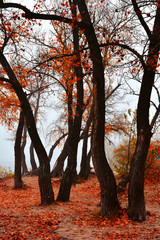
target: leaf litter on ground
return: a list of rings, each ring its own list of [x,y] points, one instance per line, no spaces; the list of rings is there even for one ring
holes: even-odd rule
[[[135,239],[160,239],[160,175],[157,170],[156,181],[146,178],[145,191],[147,210],[149,213],[145,222],[139,223],[129,220],[127,214],[127,190],[122,194],[119,195],[119,200],[122,208],[120,215],[111,219],[103,218],[100,215],[100,191],[99,184],[95,175],[92,173],[87,181],[81,181],[72,187],[70,201],[64,203],[58,202],[48,206],[40,206],[40,196],[38,184],[38,178],[35,176],[27,176],[23,177],[24,184],[24,188],[20,189],[13,189],[14,182],[14,178],[6,178],[0,181],[0,240],[23,240],[27,239],[31,240],[38,239],[61,240],[59,239],[77,240],[90,239],[88,240],[109,239]],[[52,183],[55,194],[57,196],[60,183],[57,179],[52,179]]]

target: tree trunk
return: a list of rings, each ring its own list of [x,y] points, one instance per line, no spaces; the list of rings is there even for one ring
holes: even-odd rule
[[[79,62],[75,67],[74,65],[75,72],[77,79],[77,101],[76,112],[74,118],[73,120],[73,118],[72,105],[71,107],[72,101],[72,91],[70,92],[68,104],[69,118],[68,123],[69,121],[69,145],[68,162],[66,170],[63,176],[58,195],[57,200],[60,201],[68,201],[70,196],[70,192],[72,184],[75,179],[76,175],[77,157],[78,142],[79,142],[81,126],[83,110],[83,76],[82,69],[80,61]],[[79,41],[78,30],[76,26],[73,26],[73,39],[74,51],[78,52],[77,53],[75,58],[80,59],[79,48]],[[77,17],[76,7],[74,4],[74,0],[72,6],[72,1],[69,1],[70,3],[73,20]]]
[[[19,122],[16,134],[15,147],[14,146],[15,152],[15,164],[14,181],[14,188],[22,188],[23,182],[22,183],[21,170],[21,142],[23,129],[24,123],[24,118],[23,111],[21,111],[20,114]]]
[[[151,131],[151,127],[149,124],[149,114],[151,93],[154,82],[160,48],[160,32],[159,28],[160,24],[160,0],[157,6],[157,10],[154,24],[153,28],[153,32],[150,32],[149,39],[150,41],[148,55],[146,63],[146,67],[144,69],[144,73],[141,86],[138,104],[137,113],[137,140],[135,152],[132,159],[130,171],[130,178],[128,196],[128,214],[131,219],[138,221],[144,221],[146,218],[145,206],[144,193],[144,178],[145,164],[148,151],[150,144],[150,140],[152,135]]]
[[[53,154],[54,150],[58,145],[62,139],[66,137],[68,133],[66,133],[62,135],[54,144],[50,149],[49,154],[49,160],[51,161]]]
[[[90,172],[91,168],[90,165],[91,151],[91,150],[87,153],[89,154],[86,154],[85,158],[82,158],[81,167],[80,173],[79,174],[79,178],[86,180],[88,179]]]
[[[131,166],[130,174],[129,195],[129,201],[128,216],[134,220],[139,221],[144,221],[146,217],[145,205],[144,190],[144,179],[145,163],[148,151],[150,144],[151,135],[150,131],[148,135],[148,133],[141,132],[138,136],[136,148],[132,161]]]
[[[26,118],[26,122],[28,131],[38,157],[40,165],[39,184],[41,196],[41,204],[50,204],[55,201],[54,200],[54,195],[51,182],[50,169],[50,162],[44,147],[38,134],[33,114],[29,103],[23,90],[16,77],[7,60],[3,54],[1,50],[0,52],[0,61],[9,78],[9,79],[4,80],[11,84],[17,95],[21,104],[22,109],[24,114]]]
[[[129,173],[128,173],[124,176],[123,176],[120,182],[117,187],[117,192],[120,193],[124,192],[129,181]]]
[[[69,200],[71,187],[76,175],[76,165],[77,151],[76,146],[77,148],[76,139],[74,138],[72,138],[70,142],[69,140],[70,147],[68,155],[68,160],[67,167],[64,173],[61,183],[57,199],[57,201],[67,201]],[[73,151],[71,153],[71,146]]]
[[[22,166],[22,174],[28,174],[28,169],[26,164],[26,160],[24,151],[26,144],[27,139],[26,141],[27,137],[27,129],[25,119],[24,117],[24,121],[23,134],[22,143],[21,148],[21,152]]]
[[[24,150],[21,146],[21,159],[22,163],[21,161],[22,169],[22,175],[27,175],[28,174],[28,170],[27,166],[26,161]]]
[[[56,162],[53,169],[51,173],[51,177],[58,177],[63,175],[64,162],[68,155],[69,142],[68,137],[67,138],[62,151],[60,155],[56,161]]]
[[[91,22],[86,4],[84,0],[78,0],[77,2],[82,19],[84,23],[85,33],[89,46],[92,60],[93,64],[93,100],[94,108],[93,119],[92,142],[92,158],[97,177],[100,183],[101,193],[101,212],[102,216],[109,216],[116,211],[119,207],[119,203],[117,197],[117,189],[115,179],[112,171],[108,163],[105,155],[104,144],[104,137],[105,115],[105,99],[104,82],[105,84],[104,75],[103,62],[99,46],[93,26]]]
[[[83,133],[83,140],[82,155],[81,166],[79,176],[81,178],[87,180],[90,172],[90,157],[89,155],[91,154],[87,155],[88,138],[88,134],[91,123],[93,119],[93,107],[92,105],[89,117],[84,130]]]
[[[33,144],[31,141],[30,148],[30,162],[32,167],[32,171],[36,170],[37,168],[37,166],[34,155],[34,149]]]

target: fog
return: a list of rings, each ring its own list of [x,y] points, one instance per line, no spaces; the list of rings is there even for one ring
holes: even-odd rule
[[[10,133],[8,132],[7,131],[4,127],[0,125],[0,166],[4,167],[6,168],[11,167],[12,171],[14,168],[14,142],[9,140],[11,137],[11,131]]]

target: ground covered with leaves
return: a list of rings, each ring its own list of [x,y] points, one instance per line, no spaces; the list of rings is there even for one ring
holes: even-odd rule
[[[0,180],[0,240],[9,240],[37,239],[35,240],[44,239],[56,240],[63,239],[74,240],[90,239],[88,240],[105,239],[132,239],[136,240],[140,239],[144,240],[149,239],[160,239],[160,172],[158,171],[153,175],[152,180],[148,179],[146,180],[145,191],[147,210],[150,214],[145,222],[139,223],[128,220],[127,214],[125,209],[127,206],[127,191],[123,194],[119,195],[119,200],[123,210],[121,216],[111,219],[101,218],[99,214],[100,210],[99,204],[100,198],[100,191],[98,182],[95,175],[91,174],[88,181],[82,181],[74,186],[72,188],[70,201],[65,203],[57,202],[49,206],[40,206],[40,197],[37,177],[22,177],[25,184],[23,189],[19,190],[13,189],[14,178],[8,178]],[[55,194],[57,196],[60,183],[58,179],[53,179],[52,181]]]

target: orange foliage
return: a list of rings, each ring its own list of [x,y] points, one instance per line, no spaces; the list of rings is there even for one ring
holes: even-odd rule
[[[136,144],[136,138],[135,138],[131,140],[130,146],[128,146],[128,142],[125,140],[118,148],[114,150],[114,155],[113,157],[114,161],[113,165],[115,169],[120,175],[124,175],[128,172],[134,152]],[[148,177],[159,163],[160,155],[160,145],[159,141],[153,141],[155,142],[151,142],[148,153],[146,161],[146,177],[148,174]]]
[[[16,110],[19,110],[20,104],[18,99],[12,88],[9,85],[5,84],[0,84],[0,102],[1,112],[0,119],[0,123],[8,127],[8,129],[10,129],[14,128],[14,126],[18,119],[18,111]]]
[[[25,68],[22,60],[22,56],[24,52],[26,38],[29,34],[30,28],[27,26],[34,25],[34,21],[31,23],[24,19],[18,16],[17,12],[11,10],[4,12],[1,17],[0,40],[0,48],[4,47],[5,50],[4,53],[7,53],[9,56],[8,60],[17,78],[21,84],[22,88],[26,88],[30,82],[30,77],[27,76],[29,69]],[[8,129],[13,129],[15,124],[18,120],[19,116],[20,104],[18,99],[13,89],[9,84],[4,81],[0,81],[0,106],[1,108],[0,123],[8,127]],[[2,76],[6,77],[6,73],[1,66],[1,78]],[[7,41],[6,43],[6,39],[8,39]]]

